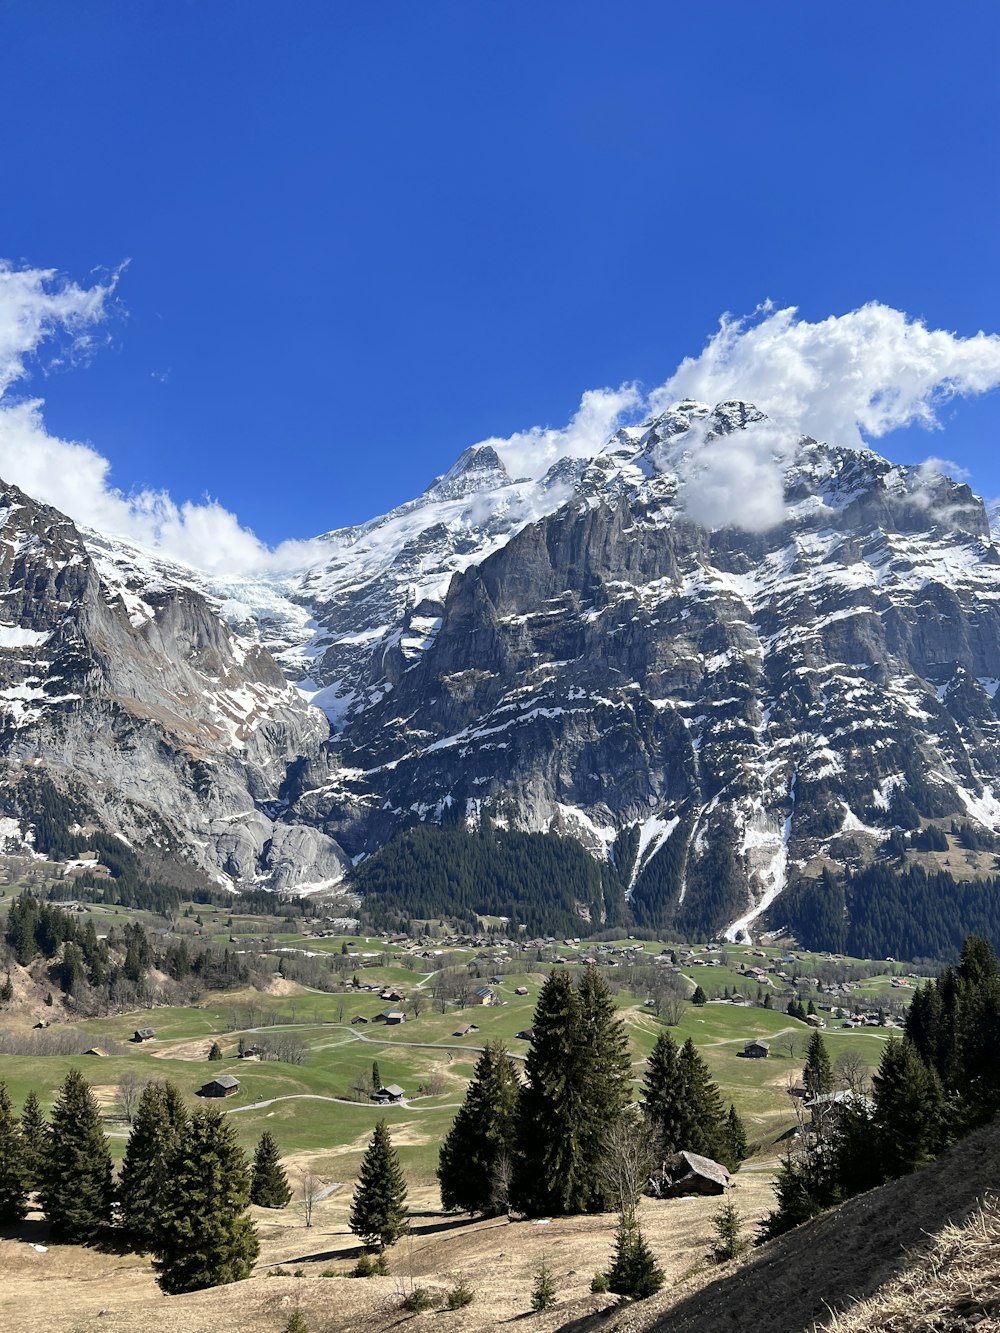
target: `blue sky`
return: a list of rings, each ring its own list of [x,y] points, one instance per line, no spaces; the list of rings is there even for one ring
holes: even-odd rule
[[[992,0],[945,6],[920,0],[836,3],[490,3],[179,0],[9,0],[0,7],[5,72],[0,91],[5,138],[0,256],[89,283],[127,260],[89,365],[45,374],[43,357],[15,390],[43,397],[46,429],[90,444],[112,463],[111,482],[122,489],[166,488],[178,501],[210,494],[269,544],[358,521],[413,495],[472,441],[570,419],[584,390],[635,380],[652,389],[705,344],[723,312],[749,313],[766,297],[814,322],[875,300],[963,336],[1000,330],[999,11]],[[1000,494],[997,390],[944,407],[938,434],[906,429],[877,442],[892,457],[943,455],[966,467],[983,493]]]

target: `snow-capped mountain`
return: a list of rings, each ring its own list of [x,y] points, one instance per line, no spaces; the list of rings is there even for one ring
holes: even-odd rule
[[[195,726],[201,777],[185,770],[172,817],[223,874],[281,882],[330,878],[343,861],[372,852],[408,821],[456,817],[564,833],[614,861],[640,916],[743,929],[769,907],[793,873],[852,860],[886,838],[901,794],[929,818],[954,814],[1000,830],[995,692],[1000,672],[1000,562],[983,505],[967,487],[925,469],[896,466],[872,452],[803,439],[774,443],[780,520],[758,532],[695,522],[699,487],[710,485],[713,466],[769,427],[752,404],[682,402],[643,424],[622,429],[589,456],[561,458],[538,477],[512,475],[501,448],[474,446],[416,499],[369,523],[316,538],[301,568],[258,577],[208,578],[108,537],[73,533],[58,559],[85,580],[49,608],[78,621],[81,598],[114,620],[115,651],[102,656],[101,708],[150,737],[168,736],[173,770],[189,760]],[[3,694],[11,762],[38,733],[16,690],[55,690],[55,661],[32,677],[28,642],[4,649],[25,667]],[[53,633],[32,618],[23,569],[5,570],[15,600],[9,634]],[[275,875],[275,848],[285,847],[295,870]],[[111,755],[127,745],[103,719]],[[121,784],[127,803],[139,798],[134,774]],[[69,771],[79,762],[65,746],[58,761]],[[105,638],[79,629],[97,653]],[[202,656],[209,622],[214,658]]]

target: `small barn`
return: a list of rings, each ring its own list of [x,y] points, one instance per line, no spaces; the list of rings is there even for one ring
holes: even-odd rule
[[[84,1052],[85,1055],[105,1058],[107,1057],[107,1051],[98,1046],[93,1046]]]
[[[387,1009],[374,1016],[372,1022],[380,1022],[389,1025],[396,1025],[405,1021],[405,1015],[403,1011],[396,1009]]]
[[[204,1097],[228,1097],[236,1094],[239,1090],[239,1082],[233,1075],[223,1075],[209,1081],[198,1090],[198,1095]]]
[[[156,1034],[154,1029],[150,1028],[142,1028],[135,1031],[131,1041],[137,1044],[140,1044],[150,1040],[155,1039]]]
[[[464,1037],[472,1033],[478,1032],[479,1029],[477,1025],[471,1023],[462,1025],[451,1034],[456,1037]]]
[[[391,987],[387,987],[380,991],[380,998],[394,1003],[398,1003],[402,1001],[404,997],[401,991]]]
[[[515,994],[519,996],[524,996],[528,995],[528,988],[522,985],[515,988]]]
[[[768,1058],[769,1054],[770,1046],[768,1042],[761,1039],[755,1039],[745,1044],[743,1053],[744,1057],[753,1059]]]
[[[375,1099],[379,1104],[392,1104],[401,1102],[405,1095],[404,1091],[399,1085],[391,1084],[380,1088],[376,1094]]]
[[[534,1033],[533,1028],[527,1028],[519,1031],[515,1034],[517,1040],[534,1041]]]
[[[725,1166],[708,1158],[682,1150],[664,1161],[661,1171],[649,1179],[649,1192],[660,1198],[671,1198],[687,1195],[720,1195],[725,1193],[731,1182],[730,1173]]]
[[[350,1020],[352,1025],[367,1025],[369,1021],[366,1017],[358,1015],[354,1017]]]

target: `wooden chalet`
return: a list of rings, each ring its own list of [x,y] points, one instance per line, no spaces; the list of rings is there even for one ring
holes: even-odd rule
[[[237,1079],[231,1075],[221,1075],[203,1085],[198,1091],[198,1095],[204,1097],[228,1097],[237,1094],[240,1086]]]
[[[405,1095],[404,1091],[399,1085],[391,1084],[380,1088],[375,1096],[376,1103],[385,1104],[392,1104],[401,1102]]]
[[[753,1059],[768,1058],[770,1049],[770,1045],[767,1041],[760,1039],[755,1039],[744,1044],[743,1057]]]
[[[731,1183],[731,1175],[725,1166],[706,1157],[682,1150],[664,1161],[661,1171],[649,1179],[650,1192],[659,1198],[672,1198],[687,1195],[723,1195]]]
[[[140,1044],[150,1040],[155,1039],[156,1034],[154,1028],[144,1028],[135,1030],[132,1039],[132,1043]]]

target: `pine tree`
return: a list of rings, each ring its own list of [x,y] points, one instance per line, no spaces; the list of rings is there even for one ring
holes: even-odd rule
[[[680,1141],[686,1119],[683,1103],[684,1090],[679,1064],[679,1049],[668,1031],[661,1031],[648,1060],[641,1096],[643,1110],[657,1138],[659,1151],[666,1156],[681,1150],[685,1145]]]
[[[26,1096],[21,1117],[21,1129],[24,1157],[25,1183],[28,1190],[36,1190],[40,1187],[44,1177],[48,1148],[49,1127],[42,1113],[37,1096],[33,1091]]]
[[[14,1113],[6,1084],[0,1081],[0,1225],[15,1223],[24,1217],[27,1210],[27,1199],[24,1142],[20,1124]]]
[[[79,1071],[74,1069],[67,1074],[53,1109],[45,1165],[45,1175],[39,1187],[41,1205],[56,1237],[61,1240],[82,1243],[92,1242],[111,1221],[112,1183],[112,1162],[93,1091]]]
[[[747,1249],[749,1242],[745,1240],[742,1234],[742,1220],[733,1203],[729,1200],[721,1206],[720,1210],[712,1217],[711,1222],[717,1238],[710,1255],[714,1262],[721,1264],[736,1258]]]
[[[883,1172],[890,1179],[906,1174],[935,1155],[943,1145],[943,1095],[937,1074],[925,1065],[910,1040],[891,1038],[884,1048],[878,1071],[872,1078],[873,1122],[879,1146]]]
[[[164,1215],[164,1194],[169,1160],[179,1136],[186,1127],[187,1115],[176,1089],[172,1085],[154,1082],[147,1085],[141,1095],[124,1155],[119,1180],[120,1224],[131,1245],[140,1252],[154,1251]]]
[[[700,984],[696,986],[691,998],[691,1003],[696,1006],[700,1007],[706,1005],[708,1001],[707,996]]]
[[[614,1256],[607,1275],[609,1292],[638,1299],[643,1299],[653,1295],[663,1286],[664,1274],[657,1264],[638,1224],[621,1218],[617,1230]]]
[[[735,1172],[748,1155],[748,1146],[745,1128],[742,1120],[733,1104],[731,1103],[726,1121],[725,1133],[726,1151],[722,1159],[723,1163],[731,1172]]]
[[[529,1215],[558,1214],[577,1211],[584,1090],[580,1082],[578,1069],[580,1020],[579,998],[567,972],[552,972],[540,990],[533,1019],[533,1039],[525,1061],[527,1084],[519,1097],[516,1158],[513,1195],[515,1206]]]
[[[604,979],[594,968],[587,968],[577,990],[565,972],[551,974],[540,992],[533,1021],[534,1038],[525,1063],[528,1084],[522,1091],[518,1110],[517,1153],[513,1194],[516,1205],[529,1214],[595,1211],[605,1206],[601,1164],[604,1130],[617,1119],[630,1097],[630,1066],[627,1038]]]
[[[486,1215],[506,1211],[506,1201],[498,1196],[497,1179],[506,1159],[512,1155],[516,1125],[519,1083],[513,1064],[502,1043],[490,1042],[478,1060],[463,1103],[441,1147],[437,1172],[443,1206]]]
[[[823,1096],[833,1091],[834,1083],[831,1062],[821,1034],[818,1030],[812,1034],[807,1049],[803,1080],[807,1095],[811,1099]]]
[[[292,1198],[286,1174],[281,1164],[278,1146],[271,1134],[265,1130],[258,1143],[253,1163],[250,1202],[255,1205],[273,1209],[284,1208]]]
[[[218,1041],[213,1041],[208,1054],[208,1060],[214,1062],[223,1060],[223,1053]]]
[[[556,1299],[556,1291],[552,1271],[544,1261],[535,1272],[535,1283],[531,1296],[531,1309],[536,1312],[542,1312],[554,1307]]]
[[[698,1052],[692,1039],[688,1038],[681,1049],[678,1059],[683,1098],[681,1108],[683,1115],[681,1133],[681,1148],[717,1160],[726,1151],[726,1115],[717,1086],[712,1080],[708,1066]]]
[[[379,1120],[360,1166],[358,1182],[350,1212],[349,1228],[370,1247],[378,1247],[380,1251],[393,1244],[408,1230],[406,1203],[406,1186],[402,1170],[385,1121]]]
[[[618,1016],[615,1002],[605,979],[596,966],[587,966],[578,985],[581,1025],[578,1039],[579,1051],[577,1066],[586,1094],[580,1133],[581,1163],[578,1205],[587,1211],[602,1211],[609,1206],[605,1186],[602,1160],[608,1127],[618,1122],[631,1097],[631,1061],[626,1030]]]
[[[215,1109],[196,1112],[179,1131],[165,1157],[166,1176],[162,1193],[162,1215],[157,1227],[154,1264],[161,1288],[170,1295],[247,1279],[259,1252],[259,1242],[252,1222],[246,1213],[250,1191],[250,1168],[232,1123]]]

